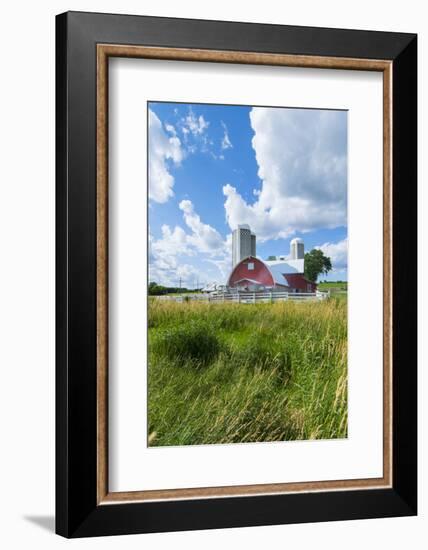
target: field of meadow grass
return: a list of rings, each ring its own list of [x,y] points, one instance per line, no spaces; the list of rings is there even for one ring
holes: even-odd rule
[[[347,300],[333,298],[320,302],[284,302],[272,304],[217,304],[165,301],[154,298],[149,301],[148,437],[150,446],[187,445],[342,438],[347,437]]]
[[[348,282],[346,281],[328,281],[324,282],[320,282],[317,286],[320,291],[332,290],[343,291],[347,291],[348,287]]]

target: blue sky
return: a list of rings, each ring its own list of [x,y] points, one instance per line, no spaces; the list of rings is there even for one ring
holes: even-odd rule
[[[334,270],[326,279],[347,280],[347,112],[341,111],[149,102],[148,107],[149,170],[149,278],[163,284],[177,286],[180,278],[183,286],[191,287],[212,282],[224,283],[231,267],[231,231],[239,223],[248,223],[257,236],[257,255],[265,260],[270,255],[289,254],[289,241],[296,236],[303,238],[306,252],[318,246],[332,259]]]

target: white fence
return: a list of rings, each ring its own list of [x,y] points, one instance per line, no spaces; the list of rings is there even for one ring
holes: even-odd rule
[[[277,292],[264,293],[258,292],[223,293],[221,294],[192,294],[176,296],[169,296],[164,298],[181,302],[190,300],[195,301],[200,301],[212,303],[243,303],[247,304],[252,303],[269,303],[285,301],[318,301],[326,299],[330,296],[329,292],[316,291],[315,293],[299,293]]]

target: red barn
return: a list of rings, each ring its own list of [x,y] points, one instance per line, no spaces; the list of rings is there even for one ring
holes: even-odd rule
[[[293,292],[314,293],[317,289],[317,284],[309,281],[304,277],[304,259],[298,259],[265,261],[252,256],[245,258],[235,265],[230,275],[227,283],[230,288],[235,288],[244,291],[276,291]]]

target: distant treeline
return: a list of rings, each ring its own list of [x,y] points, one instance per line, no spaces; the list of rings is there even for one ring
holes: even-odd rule
[[[199,289],[190,289],[183,287],[168,287],[160,285],[155,282],[150,282],[148,289],[148,294],[154,296],[158,296],[162,295],[178,293],[195,292],[199,292]]]

